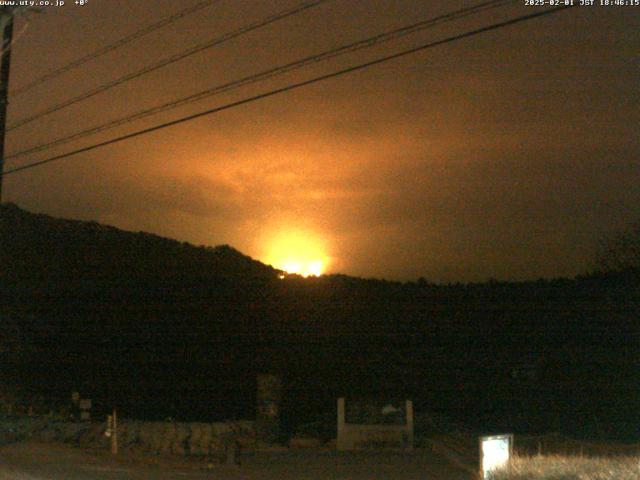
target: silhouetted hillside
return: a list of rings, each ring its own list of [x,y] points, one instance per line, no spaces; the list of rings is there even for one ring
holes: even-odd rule
[[[81,389],[106,409],[116,404],[133,417],[199,419],[253,415],[254,376],[263,370],[283,373],[286,389],[284,420],[289,425],[332,410],[337,395],[411,397],[419,410],[438,411],[482,429],[506,429],[527,432],[562,430],[602,436],[638,436],[640,401],[640,335],[640,281],[637,271],[587,275],[574,279],[436,285],[423,281],[402,283],[334,275],[306,279],[295,277],[279,280],[278,272],[228,247],[196,247],[144,233],[131,233],[93,223],[63,220],[26,212],[13,205],[2,205],[0,226],[1,360],[2,374],[27,389],[66,396],[71,389]]]
[[[278,274],[275,270],[242,254],[228,245],[213,247],[199,247],[143,232],[133,233],[92,222],[59,219],[44,215],[33,215],[12,204],[3,204],[0,208],[3,235],[1,256],[2,274],[12,279],[37,278],[43,275],[59,278],[69,277],[69,281],[76,281],[79,277],[140,276],[156,276],[188,275],[203,279],[227,277],[246,278],[256,277],[269,278]]]

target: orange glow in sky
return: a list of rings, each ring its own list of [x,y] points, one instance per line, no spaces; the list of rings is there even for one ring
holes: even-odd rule
[[[295,230],[286,230],[275,233],[267,242],[267,251],[262,260],[277,269],[293,274],[297,274],[304,277],[319,276],[326,272],[329,260],[323,241],[312,233]]]

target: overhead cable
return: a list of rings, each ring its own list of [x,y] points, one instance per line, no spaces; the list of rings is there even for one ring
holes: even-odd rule
[[[283,11],[256,22],[250,24],[211,40],[188,49],[149,65],[141,69],[118,78],[44,110],[31,116],[18,120],[7,128],[8,132],[37,120],[41,118],[90,98],[103,92],[171,64],[250,32],[324,3],[329,0],[313,0],[300,4],[294,8]]]
[[[14,98],[34,88],[59,76],[84,64],[143,37],[148,34],[165,27],[187,16],[206,8],[221,0],[204,0],[184,9],[153,24],[147,26],[135,32],[97,50],[91,53],[70,62],[37,78],[24,86],[16,88],[10,92],[10,97]]]
[[[17,152],[7,156],[7,160],[39,152],[123,125],[166,111],[216,95],[234,90],[244,86],[276,77],[318,62],[324,61],[398,39],[409,34],[472,15],[491,9],[500,7],[510,3],[515,3],[516,0],[492,0],[474,6],[461,9],[445,14],[434,17],[345,45],[314,55],[308,56],[296,61],[282,65],[220,85],[215,86],[188,96],[150,108],[136,112],[91,128],[32,147]]]
[[[326,80],[358,71],[402,57],[432,48],[530,20],[557,13],[574,7],[576,5],[568,5],[541,11],[521,16],[435,41],[405,50],[370,61],[336,71],[307,80],[295,83],[250,97],[157,125],[68,152],[14,168],[6,171],[3,176],[31,169],[103,147],[186,122],[266,98],[284,93]]]

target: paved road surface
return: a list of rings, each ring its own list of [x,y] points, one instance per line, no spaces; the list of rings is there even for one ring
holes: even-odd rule
[[[81,450],[66,446],[31,443],[22,443],[0,447],[0,480],[113,480],[117,479],[138,480],[259,480],[372,480],[376,479],[405,480],[470,480],[473,475],[454,466],[442,457],[423,451],[408,454],[400,453],[378,453],[370,452],[348,453],[300,451],[248,452],[243,456],[242,466],[213,465],[209,470],[206,463],[199,461],[124,454],[114,457],[105,452]]]

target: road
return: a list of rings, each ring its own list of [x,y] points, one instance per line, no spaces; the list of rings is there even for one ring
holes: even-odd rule
[[[209,465],[201,460],[189,460],[128,453],[115,457],[104,451],[89,451],[56,444],[21,443],[0,447],[0,480],[113,480],[117,479],[138,480],[259,480],[370,480],[374,479],[423,480],[470,480],[472,475],[452,465],[443,458],[425,451],[417,451],[413,453],[376,453],[372,452],[342,453],[327,451],[290,451],[250,452],[244,453],[241,466],[219,465]]]

